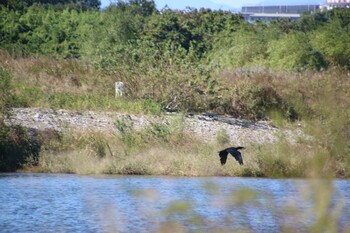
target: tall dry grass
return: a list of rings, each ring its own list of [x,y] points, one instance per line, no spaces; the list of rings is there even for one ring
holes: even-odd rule
[[[246,145],[246,149],[242,151],[245,166],[240,166],[230,155],[225,166],[221,166],[218,154],[220,148],[230,146],[230,142],[223,141],[218,133],[218,141],[205,142],[188,134],[177,123],[173,125],[152,125],[145,129],[139,131],[120,124],[115,130],[115,134],[105,134],[98,132],[78,132],[70,131],[63,134],[59,134],[52,132],[43,132],[44,143],[39,158],[39,165],[34,170],[50,172],[86,174],[113,174],[136,175],[160,175],[183,176],[238,176],[261,177],[334,177],[338,176],[331,160],[324,154],[319,153],[306,144],[299,143],[293,144],[282,140],[273,144],[257,145]],[[124,127],[123,131],[119,127]],[[27,167],[31,166],[30,162]]]
[[[250,70],[225,71],[190,75],[187,70],[174,70],[177,79],[167,83],[166,89],[170,99],[178,94],[189,94],[177,99],[180,105],[187,105],[194,110],[212,110],[221,113],[230,113],[238,117],[256,119],[260,118],[270,120],[279,128],[300,127],[308,137],[291,144],[284,140],[287,135],[281,135],[281,141],[272,145],[246,145],[249,149],[245,151],[246,166],[240,167],[232,163],[224,167],[213,165],[213,160],[217,160],[217,149],[230,144],[223,130],[217,137],[217,142],[208,144],[186,137],[187,141],[197,145],[190,146],[174,139],[183,133],[168,130],[163,126],[156,126],[143,133],[130,132],[122,137],[108,138],[108,145],[120,145],[112,154],[110,164],[115,163],[115,154],[128,154],[125,159],[117,162],[118,166],[103,168],[101,172],[156,174],[219,175],[270,176],[282,177],[287,176],[311,176],[324,175],[336,177],[349,177],[350,157],[350,93],[350,73],[345,70],[333,68],[326,71],[313,72],[309,71],[295,73],[287,72],[277,72],[262,69]],[[167,70],[166,77],[158,74],[153,76],[152,69],[146,74],[139,74],[135,71],[135,77],[130,77],[133,83],[128,83],[127,77],[106,75],[93,69],[89,65],[77,60],[56,60],[49,58],[14,58],[1,51],[0,56],[2,65],[11,72],[14,78],[18,106],[110,110],[141,113],[161,114],[161,107],[167,98],[162,95],[158,83],[164,84],[171,74],[171,70]],[[139,99],[128,96],[117,100],[114,97],[114,82],[120,78],[134,87],[133,96],[145,96],[143,92],[153,90],[155,99]],[[72,148],[75,158],[80,154],[94,154],[83,147],[78,150]],[[165,162],[161,166],[141,159],[148,156]],[[142,167],[134,170],[129,168],[139,163]],[[82,140],[73,139],[65,143],[76,143]],[[183,164],[185,172],[179,169]],[[86,134],[82,139],[94,134]],[[174,93],[180,89],[185,92]],[[124,161],[131,159],[129,165]],[[91,162],[97,164],[94,160],[92,155]],[[65,147],[64,141],[59,146]],[[207,148],[202,150],[194,148]],[[152,78],[152,82],[146,81]]]
[[[121,79],[117,76],[103,75],[103,73],[96,71],[88,64],[76,59],[64,60],[59,60],[48,57],[20,57],[16,58],[12,57],[7,53],[0,50],[0,62],[5,68],[11,72],[15,88],[16,99],[15,106],[26,107],[35,107],[75,109],[113,110],[126,112],[150,114],[160,114],[160,105],[150,99],[132,99],[128,94],[123,98],[115,99],[115,82]]]
[[[249,94],[253,91],[243,87],[250,86],[259,86],[264,90],[269,90],[278,96],[268,99],[276,104],[271,110],[271,114],[267,114],[275,125],[281,127],[296,127],[301,124],[305,133],[309,136],[300,140],[295,144],[289,144],[284,140],[285,136],[281,134],[281,141],[274,145],[265,145],[257,151],[261,159],[257,163],[269,165],[262,170],[270,170],[269,174],[274,174],[278,176],[298,176],[319,175],[339,177],[349,177],[350,159],[350,83],[350,73],[346,70],[333,68],[326,71],[314,72],[308,71],[297,73],[276,72],[262,70],[258,72],[248,71],[219,73],[218,79],[230,85],[232,90],[245,90],[248,94],[243,93],[242,96],[246,96],[245,101],[241,101],[241,105],[247,109],[252,106],[249,114],[255,114],[272,104],[265,101],[258,102],[254,95]],[[237,104],[237,93],[233,93],[232,98],[232,104]],[[293,118],[284,117],[292,111],[295,113]],[[267,163],[261,161],[272,161]]]
[[[293,144],[284,139],[289,135],[280,135],[280,139],[277,143],[261,145],[244,145],[249,148],[244,152],[245,166],[241,167],[234,162],[230,162],[222,168],[218,163],[217,156],[218,148],[231,145],[223,129],[217,136],[217,141],[208,144],[185,134],[181,130],[178,132],[159,125],[140,133],[132,130],[126,133],[107,140],[109,145],[120,145],[116,149],[111,148],[112,153],[99,162],[92,153],[84,149],[79,151],[75,150],[73,154],[66,153],[63,157],[82,157],[89,155],[85,162],[90,161],[89,169],[80,168],[69,172],[92,173],[101,173],[134,174],[208,176],[219,175],[242,176],[293,177],[349,177],[350,160],[349,145],[350,120],[349,116],[350,102],[348,88],[350,84],[349,74],[345,71],[336,69],[322,72],[282,73],[261,72],[257,73],[228,73],[217,78],[236,88],[248,82],[274,91],[283,101],[286,106],[291,105],[299,115],[292,121],[279,112],[284,110],[276,108],[270,116],[273,123],[279,127],[290,128],[301,127],[307,137],[301,138]],[[103,164],[95,172],[92,168],[97,164]],[[173,128],[182,128],[177,126]]]
[[[149,136],[138,132],[132,145],[125,142],[117,135],[85,134],[71,135],[65,142],[52,143],[40,152],[39,166],[33,168],[40,171],[64,173],[91,174],[113,174],[136,175],[160,175],[183,176],[236,176],[259,177],[275,177],[279,178],[292,177],[348,177],[344,174],[339,175],[337,166],[345,165],[331,159],[322,149],[316,150],[307,145],[291,145],[284,142],[256,147],[248,144],[247,149],[243,151],[244,165],[240,166],[230,155],[225,166],[221,166],[218,155],[218,148],[222,148],[222,144],[213,143],[207,144],[190,136],[180,135],[181,139],[186,140],[180,142],[175,139],[167,142],[161,141],[143,141]],[[70,148],[65,148],[64,144],[69,144]],[[56,147],[60,149],[49,149]]]

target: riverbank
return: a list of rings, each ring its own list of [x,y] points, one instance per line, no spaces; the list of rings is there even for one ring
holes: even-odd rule
[[[332,159],[326,151],[321,150],[314,146],[312,138],[306,134],[302,124],[294,123],[284,127],[275,127],[272,122],[262,121],[251,121],[207,113],[199,115],[191,114],[186,115],[169,113],[160,116],[152,115],[131,114],[108,111],[81,111],[73,110],[34,108],[14,108],[11,117],[5,121],[7,125],[19,125],[28,129],[34,135],[39,135],[40,145],[40,151],[36,157],[27,159],[23,165],[25,171],[63,173],[90,174],[154,175],[187,176],[229,176],[270,177],[317,177],[321,176],[342,177],[347,177],[346,168],[343,163]],[[231,156],[225,166],[221,166],[218,155],[219,150],[229,146],[243,146],[247,148],[242,151],[244,164],[240,166]]]
[[[275,127],[272,122],[264,121],[252,121],[240,119],[222,115],[217,115],[209,113],[205,113],[201,115],[196,115],[190,114],[186,115],[169,113],[161,116],[147,115],[127,114],[119,112],[97,111],[73,111],[60,109],[56,110],[52,109],[32,108],[14,108],[11,118],[7,123],[14,125],[20,125],[24,127],[39,130],[51,129],[60,132],[62,132],[68,129],[83,132],[100,132],[113,134],[118,132],[115,125],[116,121],[122,119],[129,122],[135,130],[140,130],[149,126],[153,123],[163,124],[169,126],[182,127],[186,132],[207,142],[212,142],[217,140],[219,134],[223,133],[227,135],[229,143],[233,145],[260,144],[276,142],[282,135],[289,141],[293,143],[300,137],[305,137],[300,124],[295,129],[284,129]]]

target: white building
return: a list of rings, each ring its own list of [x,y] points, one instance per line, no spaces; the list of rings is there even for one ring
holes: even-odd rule
[[[294,20],[299,19],[302,14],[307,12],[312,14],[318,10],[324,11],[325,10],[330,10],[336,8],[350,8],[350,0],[326,0],[324,5],[313,4],[309,5],[284,5],[262,6],[243,6],[241,12],[246,21],[251,22],[258,21],[256,20],[263,21],[270,21],[276,19],[280,19],[285,18],[290,20]]]
[[[335,8],[350,8],[350,0],[326,0],[325,6],[324,4],[322,7],[322,9],[325,10],[325,9],[329,10]]]
[[[270,21],[276,19],[287,18],[285,19],[295,20],[299,18],[303,13],[307,12],[311,13],[315,12],[320,9],[320,5],[316,5],[312,4],[313,5],[285,5],[263,6],[246,6],[242,7],[241,13],[245,19],[245,20],[249,22],[253,22],[257,20],[262,21]]]

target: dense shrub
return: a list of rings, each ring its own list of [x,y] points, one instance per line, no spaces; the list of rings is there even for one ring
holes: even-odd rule
[[[311,35],[311,42],[314,48],[322,53],[326,61],[333,67],[335,66],[344,67],[348,69],[350,68],[350,49],[348,45],[350,44],[350,24],[343,27],[340,20],[335,20],[328,24],[314,31]]]
[[[274,68],[280,70],[301,70],[306,69],[315,70],[319,70],[322,68],[327,68],[327,64],[322,54],[318,51],[314,50],[306,34],[298,32],[299,33],[291,33],[284,36],[278,40],[271,41],[268,47],[269,61],[269,65]]]
[[[41,143],[38,135],[33,135],[29,136],[28,132],[23,128],[19,126],[13,127],[8,127],[2,122],[0,125],[0,172],[6,172],[15,171],[20,168],[24,165],[28,163],[32,165],[37,164],[41,145]]]
[[[14,97],[11,81],[11,75],[4,69],[0,65],[0,171],[14,171],[22,166],[31,155],[34,160],[38,158],[40,147],[40,143],[39,138],[32,135],[34,137],[30,137],[27,131],[23,128],[19,126],[14,126],[10,127],[5,124],[5,119],[9,117],[11,108],[13,104],[15,98]]]
[[[211,56],[208,56],[211,65],[220,69],[235,69],[243,67],[247,67],[254,68],[263,65],[265,59],[267,55],[266,51],[267,49],[267,39],[265,34],[257,32],[251,27],[243,27],[235,32],[224,32],[218,35],[213,45],[213,50],[209,51]]]
[[[246,82],[242,82],[235,86],[233,91],[232,102],[232,110],[234,115],[246,118],[253,119],[265,119],[269,117],[269,115],[276,111],[280,112],[287,119],[297,119],[297,114],[293,108],[287,105],[287,104],[282,98],[272,87],[264,86],[256,83]]]
[[[11,108],[11,103],[13,99],[13,96],[11,92],[12,90],[11,77],[9,73],[1,66],[0,67],[0,121],[2,121],[4,116],[9,114],[10,106]]]

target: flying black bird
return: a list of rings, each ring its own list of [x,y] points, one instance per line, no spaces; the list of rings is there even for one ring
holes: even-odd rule
[[[228,153],[229,153],[238,161],[240,165],[243,165],[243,160],[240,152],[239,151],[240,149],[244,149],[244,147],[229,147],[219,152],[219,154],[221,165],[224,165],[226,162]]]

